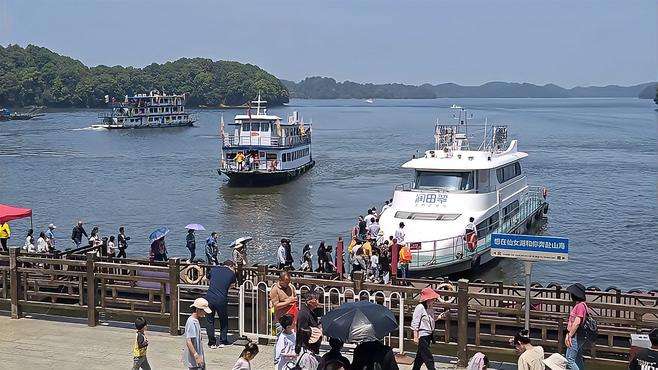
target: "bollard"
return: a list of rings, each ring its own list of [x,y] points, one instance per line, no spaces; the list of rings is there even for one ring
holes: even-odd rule
[[[98,315],[96,306],[97,304],[97,280],[95,277],[95,268],[96,252],[87,252],[86,257],[87,257],[86,264],[87,296],[87,312],[88,326],[96,326],[98,322]]]
[[[18,269],[18,263],[17,259],[19,251],[19,247],[13,247],[9,249],[9,255],[10,259],[9,263],[10,273],[10,290],[11,312],[11,319],[19,319],[21,314],[20,309],[19,301],[20,287],[20,277]]]
[[[343,261],[344,243],[342,237],[339,237],[337,242],[336,245],[336,256],[335,260],[336,270],[338,274],[340,280],[344,279],[343,278],[344,268]]]
[[[457,353],[458,362],[457,365],[461,367],[466,367],[468,363],[468,351],[467,347],[468,343],[468,293],[469,279],[460,279],[458,282],[457,301],[458,299],[458,330]]]
[[[179,306],[178,308],[179,300],[178,287],[180,271],[180,258],[171,258],[168,260],[169,276],[169,284],[170,310],[169,331],[170,335],[179,335]]]
[[[266,279],[268,267],[267,265],[257,265],[258,276],[256,309],[257,315],[257,334],[269,335],[268,331],[269,299],[267,292],[267,281]],[[267,339],[259,336],[258,342],[263,345],[267,344]]]

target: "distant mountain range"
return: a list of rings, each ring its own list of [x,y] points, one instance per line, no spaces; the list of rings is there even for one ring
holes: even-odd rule
[[[369,98],[390,99],[428,99],[449,97],[454,98],[561,98],[584,97],[636,97],[652,99],[656,96],[657,82],[651,82],[630,86],[620,86],[616,85],[564,88],[554,84],[538,85],[527,83],[489,82],[479,86],[464,86],[452,83],[445,83],[436,85],[426,84],[421,85],[356,83],[350,81],[338,82],[332,78],[324,77],[309,77],[299,82],[280,80],[288,89],[292,98],[313,99],[329,99],[344,98],[365,99]]]

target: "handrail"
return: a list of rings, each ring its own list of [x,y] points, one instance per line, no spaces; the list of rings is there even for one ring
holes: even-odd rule
[[[281,137],[279,136],[271,136],[267,138],[264,138],[259,135],[257,136],[245,135],[225,134],[222,141],[225,147],[244,146],[258,146],[281,147],[288,147],[303,144],[311,143],[311,135],[298,135]]]

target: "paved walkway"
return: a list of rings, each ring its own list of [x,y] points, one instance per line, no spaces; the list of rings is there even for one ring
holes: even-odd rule
[[[134,331],[129,328],[103,326],[89,327],[82,323],[75,323],[26,318],[15,320],[0,315],[0,369],[64,369],[68,370],[83,369],[87,370],[98,369],[130,369],[132,365],[132,345],[134,338]],[[167,333],[151,331],[147,333],[149,340],[148,359],[153,369],[184,369],[180,359],[183,346],[183,337],[171,336]],[[211,350],[206,347],[206,352],[208,369],[231,369],[241,351],[241,346],[234,345],[219,349]],[[252,370],[273,369],[273,346],[260,346],[260,352],[252,364]],[[444,364],[437,364],[438,369],[455,369],[454,365]],[[401,366],[400,369],[411,369],[411,366]]]

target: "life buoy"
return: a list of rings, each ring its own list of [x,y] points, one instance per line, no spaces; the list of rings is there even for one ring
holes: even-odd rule
[[[193,264],[188,266],[181,270],[180,276],[182,281],[187,284],[200,284],[204,277],[203,269],[199,266]]]
[[[477,233],[475,232],[471,232],[466,234],[466,241],[467,247],[470,252],[473,252],[477,247]]]
[[[453,284],[449,283],[442,283],[437,286],[435,290],[438,291],[452,292],[452,293],[456,292],[456,288]],[[438,300],[443,303],[451,303],[455,301],[455,297],[451,296],[447,297],[441,294],[439,294],[439,296]]]

